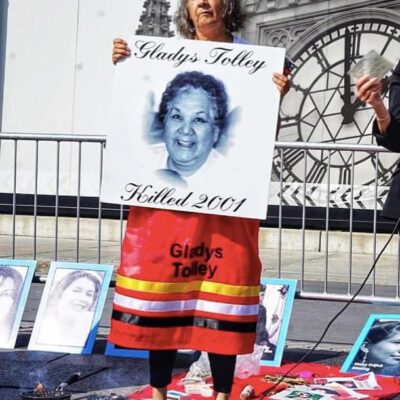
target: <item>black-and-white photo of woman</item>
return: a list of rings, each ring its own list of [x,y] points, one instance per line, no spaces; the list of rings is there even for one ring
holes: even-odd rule
[[[368,332],[356,356],[351,370],[356,371],[373,372],[378,374],[391,375],[398,375],[400,366],[400,321],[381,321],[377,320]]]
[[[0,347],[8,343],[14,323],[24,282],[23,276],[13,266],[0,266]]]
[[[89,335],[98,299],[104,273],[99,273],[83,270],[74,270],[60,269],[56,271],[53,283],[44,312],[43,318],[41,319],[37,343],[50,345],[71,346],[84,347]]]
[[[263,360],[274,360],[275,352],[278,342],[280,330],[284,313],[289,285],[261,285],[259,312],[259,316],[257,326],[257,336],[256,345],[263,346],[264,350],[262,357]]]
[[[157,155],[157,175],[161,177],[168,182],[183,186],[195,176],[212,167],[213,168],[223,156],[215,148],[225,127],[228,108],[228,97],[223,82],[210,75],[195,71],[189,71],[178,74],[173,80],[169,82],[162,96],[158,112],[156,117],[162,129],[162,143],[154,146],[154,150]]]

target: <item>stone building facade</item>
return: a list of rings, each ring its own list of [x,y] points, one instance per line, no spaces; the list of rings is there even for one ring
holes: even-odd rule
[[[169,14],[170,2],[165,0],[145,0],[143,7],[143,11],[140,17],[140,24],[135,34],[141,35],[156,36],[166,37],[170,37],[174,35],[173,31],[170,28],[170,23],[172,18]]]
[[[368,9],[375,8],[394,11],[400,13],[400,2],[395,0],[354,0],[350,1],[346,0],[242,0],[249,17],[247,25],[243,33],[243,37],[254,43],[262,45],[278,46],[285,47],[289,50],[293,44],[309,29],[323,20],[339,15],[343,15]]]
[[[241,35],[251,42],[261,45],[285,47],[288,55],[297,66],[291,75],[292,88],[283,101],[281,107],[281,127],[279,137],[280,141],[358,144],[370,145],[376,143],[370,131],[374,113],[369,105],[358,102],[356,98],[355,81],[348,75],[351,68],[364,56],[373,50],[383,56],[394,65],[400,60],[400,2],[391,0],[244,0],[248,16],[248,23]],[[292,150],[286,150],[283,163],[277,158],[274,163],[276,175],[283,169],[285,181],[301,182],[304,178],[304,171],[306,167],[307,182],[318,184],[325,182],[329,170],[331,182],[347,186],[350,182],[353,165],[356,171],[356,183],[366,187],[372,184],[376,165],[372,156],[358,154],[354,161],[346,155],[334,153],[328,167],[326,156],[317,151],[307,151],[308,165],[304,166],[304,157],[296,156]],[[377,166],[381,186],[387,184],[397,160],[394,155],[388,156]],[[388,101],[388,85],[385,85],[383,94]],[[384,83],[389,83],[390,70]]]

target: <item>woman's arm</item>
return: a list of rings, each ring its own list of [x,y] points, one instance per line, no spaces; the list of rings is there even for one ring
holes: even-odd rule
[[[384,104],[381,96],[382,84],[378,78],[371,78],[367,76],[362,77],[356,84],[357,92],[357,97],[362,101],[372,106],[375,112],[375,120],[373,126],[373,132],[377,140],[378,144],[383,146],[394,152],[400,152],[400,62],[396,68],[391,79],[390,88],[389,111]]]
[[[274,73],[272,78],[281,96],[281,100],[286,94],[290,88],[290,80],[287,75],[284,74]],[[278,136],[281,124],[281,119],[279,114],[278,119],[276,132],[275,136],[277,140]]]
[[[281,97],[285,96],[288,91],[290,88],[290,82],[289,78],[285,75],[284,74],[274,73],[272,78],[277,88],[280,93]]]
[[[387,128],[384,137],[381,144],[390,150],[396,152],[400,152],[400,61],[396,67],[391,78],[390,86],[389,107],[389,112],[391,116],[391,120],[390,124]]]
[[[381,96],[382,84],[379,78],[374,77],[364,76],[358,80],[356,85],[357,91],[357,96],[361,101],[370,105],[374,108],[375,112],[375,116],[380,133],[384,133],[390,124],[391,120],[391,116],[389,112],[384,104]]]

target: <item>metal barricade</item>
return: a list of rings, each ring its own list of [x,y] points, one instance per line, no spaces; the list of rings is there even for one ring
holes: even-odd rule
[[[2,133],[0,137],[0,163],[2,155],[4,157],[4,146],[7,141],[13,143],[13,155],[9,161],[9,169],[12,170],[13,179],[12,202],[11,200],[12,214],[12,219],[11,223],[12,227],[10,257],[13,258],[18,258],[16,247],[16,235],[17,202],[18,148],[19,144],[28,142],[34,145],[33,163],[34,167],[34,183],[32,213],[32,259],[37,258],[38,202],[38,197],[40,194],[38,190],[39,164],[40,158],[39,154],[40,144],[51,143],[55,145],[54,151],[55,153],[55,189],[52,195],[54,198],[54,247],[53,256],[49,259],[58,260],[59,246],[59,236],[60,164],[61,155],[60,151],[62,143],[73,143],[78,147],[77,151],[78,153],[75,167],[77,172],[76,193],[75,192],[76,204],[75,210],[76,228],[75,237],[76,247],[75,261],[80,262],[81,211],[81,188],[82,166],[82,148],[83,144],[94,144],[97,148],[100,160],[97,172],[99,185],[100,186],[103,163],[103,153],[106,140],[105,136],[62,135],[56,134],[10,134]],[[101,261],[102,209],[102,204],[97,193],[97,262]],[[120,242],[122,242],[122,206],[120,206],[120,221],[121,227]]]
[[[373,228],[371,233],[372,237],[372,246],[371,257],[368,267],[364,272],[365,276],[377,257],[377,214],[378,184],[379,176],[378,171],[379,159],[382,154],[388,151],[380,146],[366,145],[331,144],[307,143],[298,142],[294,143],[277,142],[275,148],[279,152],[282,166],[283,164],[285,149],[296,149],[303,154],[304,159],[302,200],[301,252],[301,272],[299,278],[299,290],[297,294],[297,298],[342,301],[349,301],[358,288],[358,285],[363,279],[358,282],[353,282],[354,263],[353,244],[353,228],[355,157],[357,153],[364,152],[372,154],[375,160],[374,187]],[[324,248],[325,258],[323,267],[322,288],[317,291],[305,291],[306,245],[306,207],[307,185],[306,177],[307,171],[308,152],[313,150],[327,152],[326,198],[325,205],[325,239]],[[330,290],[329,269],[330,265],[329,248],[329,238],[330,234],[329,223],[331,209],[329,196],[331,183],[331,156],[333,152],[349,152],[351,156],[350,193],[348,233],[347,270],[344,294],[342,288]],[[392,274],[394,279],[392,285],[384,284],[377,295],[377,267],[373,271],[368,286],[371,293],[365,296],[365,292],[357,296],[355,302],[382,304],[400,304],[399,294],[400,270],[400,237],[395,235],[393,241],[398,253],[389,260],[394,262]],[[278,277],[286,277],[282,269],[282,200],[279,204],[279,240]],[[279,176],[280,193],[284,184],[283,177],[283,170],[281,169]],[[387,240],[389,235],[385,235],[383,239]]]
[[[110,222],[104,206],[100,201],[100,191],[93,197],[92,218],[82,218],[82,161],[97,152],[98,164],[95,173],[99,189],[102,176],[103,158],[106,136],[98,136],[0,133],[0,170],[7,171],[12,175],[12,192],[2,194],[10,199],[9,204],[3,197],[1,218],[5,218],[0,226],[0,237],[3,242],[10,241],[9,253],[3,248],[1,258],[28,258],[37,259],[38,255],[47,261],[63,259],[64,252],[60,258],[60,197],[60,161],[62,157],[62,143],[73,143],[77,154],[73,167],[76,177],[76,192],[70,195],[77,200],[69,219],[73,218],[75,222],[74,232],[70,232],[69,242],[74,242],[74,255],[67,249],[70,261],[104,262],[104,254],[109,242],[103,238],[103,225]],[[277,240],[277,262],[275,276],[283,278],[296,277],[299,283],[297,296],[301,298],[343,301],[350,299],[360,281],[354,282],[353,224],[355,160],[360,153],[374,154],[375,174],[373,181],[374,201],[374,219],[372,233],[372,250],[369,264],[372,265],[378,253],[378,239],[376,222],[378,213],[377,205],[379,181],[378,167],[381,153],[388,151],[380,147],[361,145],[277,142],[275,148],[281,167],[284,163],[285,150],[289,149],[301,153],[303,158],[302,172],[303,178],[301,184],[302,207],[301,228],[296,231],[301,243],[299,268],[297,272],[283,268],[285,252],[282,238],[284,234],[282,219],[284,206],[281,195],[278,202],[279,220],[276,230]],[[330,254],[330,225],[331,162],[332,154],[349,152],[351,169],[349,179],[349,216],[347,236],[348,240],[346,273],[347,277],[338,290],[330,278],[332,258]],[[319,266],[320,274],[312,281],[311,290],[307,289],[309,280],[307,276],[307,241],[306,234],[307,184],[308,160],[312,151],[326,152],[326,173],[324,182],[320,182],[326,194],[325,205],[325,229],[321,234],[320,253],[325,255]],[[52,143],[52,153],[55,153],[55,179],[54,192],[49,196],[55,201],[47,218],[53,223],[50,237],[47,238],[45,256],[38,254],[38,220],[42,217],[38,200],[42,194],[38,186],[41,158],[48,156],[40,149],[45,143]],[[32,198],[29,233],[19,233],[17,219],[21,213],[18,212],[18,169],[19,145],[29,142],[34,149],[33,154],[23,155],[32,158]],[[400,279],[399,269],[400,263],[400,239],[396,236],[397,255],[391,258],[396,260],[394,281],[392,285],[380,284],[375,270],[369,283],[370,293],[357,296],[357,302],[396,304],[400,303],[399,297]],[[124,207],[117,205],[112,209],[118,213],[118,219],[113,221],[118,224],[118,238],[114,238],[114,260],[117,264],[123,235]],[[32,251],[27,251],[27,244],[23,246],[24,251],[18,250],[17,241],[25,235],[30,238]],[[282,190],[285,181],[282,167],[278,169],[276,176],[279,194]],[[87,223],[91,223],[90,238],[85,232]],[[383,295],[377,291],[377,287],[384,287]],[[3,226],[9,222],[11,227],[8,231]],[[90,246],[90,255],[85,254]],[[82,240],[86,243],[82,249]],[[5,153],[8,161],[4,162]],[[85,226],[81,227],[84,219]],[[90,146],[87,151],[84,147]],[[388,285],[391,289],[385,290]],[[8,206],[10,213],[6,212]]]

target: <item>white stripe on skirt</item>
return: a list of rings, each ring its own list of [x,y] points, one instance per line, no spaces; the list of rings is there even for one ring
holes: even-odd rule
[[[197,299],[185,300],[161,301],[152,301],[136,299],[116,293],[115,292],[114,304],[134,311],[136,310],[150,312],[190,311],[194,310],[221,314],[243,316],[249,316],[258,315],[258,304],[254,305],[242,305],[223,303]]]

